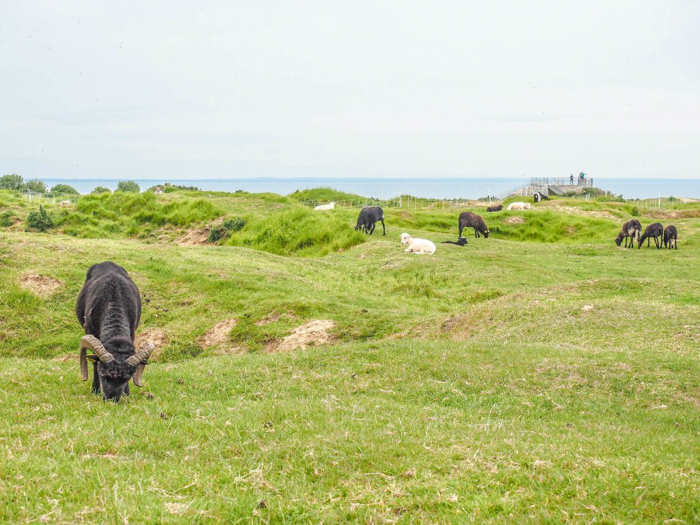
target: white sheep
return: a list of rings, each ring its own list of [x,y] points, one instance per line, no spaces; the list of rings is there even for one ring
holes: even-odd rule
[[[314,208],[314,210],[321,211],[332,210],[335,208],[336,202],[330,202],[330,203],[323,205],[319,205]]]
[[[507,210],[509,211],[516,210],[520,210],[531,209],[532,205],[528,203],[522,202],[513,202],[508,205]]]
[[[436,247],[434,243],[428,240],[417,238],[413,238],[407,233],[401,233],[401,244],[408,244],[408,248],[404,252],[412,252],[418,254],[434,254],[436,250]]]

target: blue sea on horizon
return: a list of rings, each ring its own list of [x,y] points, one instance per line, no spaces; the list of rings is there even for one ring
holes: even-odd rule
[[[150,179],[133,179],[140,184],[142,190],[167,182],[181,185],[198,187],[203,190],[230,192],[241,190],[253,193],[269,192],[286,195],[298,190],[325,187],[359,195],[384,199],[405,195],[434,199],[451,198],[476,199],[490,195],[498,196],[528,182],[528,178],[378,178],[242,178],[238,179],[182,179],[178,180]],[[659,179],[643,178],[635,179],[594,179],[594,186],[629,199],[646,199],[658,197],[681,197],[700,198],[700,179]],[[114,190],[120,180],[114,179],[55,179],[41,178],[48,185],[69,184],[82,194],[90,193],[96,186],[103,186]]]

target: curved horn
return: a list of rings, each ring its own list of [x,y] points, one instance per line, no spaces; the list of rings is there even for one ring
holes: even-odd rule
[[[141,378],[148,359],[155,348],[154,344],[150,342],[144,342],[141,346],[138,352],[134,355],[128,358],[126,362],[136,367],[133,377],[133,381],[136,386],[142,387]]]
[[[109,362],[114,361],[114,357],[103,345],[95,336],[91,335],[86,335],[81,338],[81,349],[91,349],[98,357],[102,362]]]
[[[88,378],[87,353],[87,349],[92,350],[102,362],[110,362],[114,360],[114,356],[108,352],[99,340],[94,335],[84,335],[80,341],[80,364],[82,379],[85,382]]]
[[[87,354],[86,349],[81,346],[80,351],[80,367],[81,371],[82,381],[87,381],[89,377],[88,375]]]

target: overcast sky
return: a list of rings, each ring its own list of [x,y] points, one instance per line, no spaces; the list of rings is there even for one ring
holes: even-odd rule
[[[19,173],[25,177],[86,178],[372,177],[486,177],[563,176],[583,170],[593,177],[700,177],[700,4],[697,0],[479,1],[224,1],[44,2],[0,0],[0,173]]]

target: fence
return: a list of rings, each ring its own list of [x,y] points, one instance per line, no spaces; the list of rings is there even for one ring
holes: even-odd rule
[[[384,208],[393,208],[410,210],[441,209],[464,207],[478,204],[482,205],[490,202],[488,198],[478,199],[437,199],[421,198],[409,196],[402,196],[396,198],[383,200],[375,199],[353,200],[334,201],[336,207],[349,208],[362,208],[368,206],[381,206]],[[313,208],[319,205],[328,204],[328,201],[305,200],[300,202],[302,205]],[[495,197],[491,200],[495,201]]]
[[[30,201],[37,201],[40,203],[49,203],[65,205],[70,204],[75,204],[80,196],[71,194],[66,195],[62,194],[57,196],[52,194],[48,194],[32,192],[24,192],[25,198]]]

